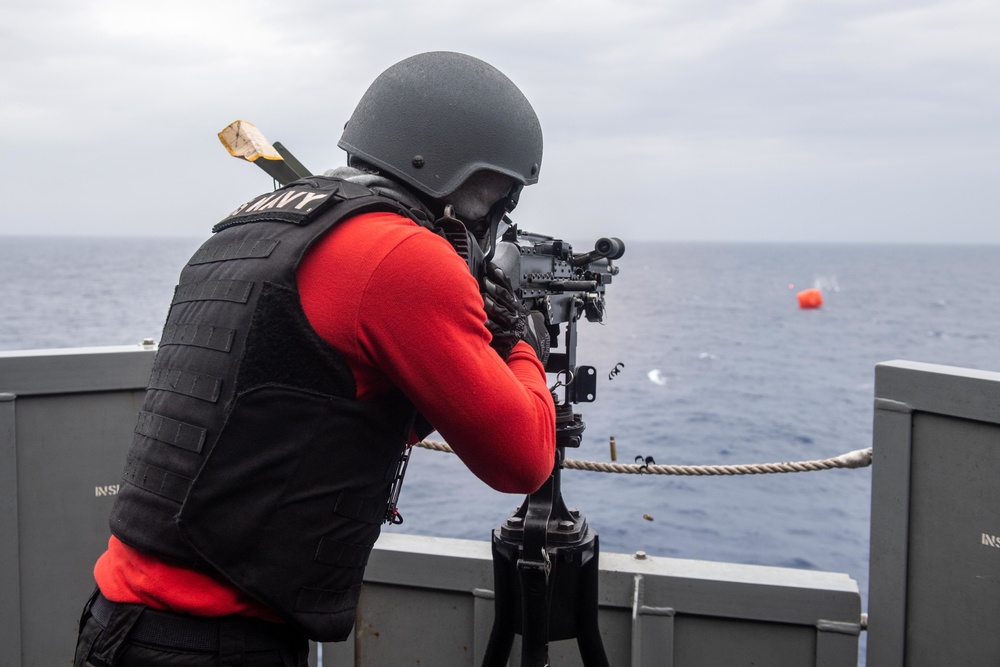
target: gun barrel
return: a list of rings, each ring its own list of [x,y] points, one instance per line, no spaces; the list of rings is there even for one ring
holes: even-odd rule
[[[535,282],[531,285],[536,285],[541,288],[545,288],[555,292],[590,292],[597,291],[599,285],[597,281],[591,280],[554,280],[543,282]]]

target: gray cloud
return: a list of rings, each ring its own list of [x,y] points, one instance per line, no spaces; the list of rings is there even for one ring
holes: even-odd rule
[[[340,163],[339,131],[371,79],[393,62],[423,50],[459,50],[486,59],[507,73],[533,101],[546,133],[546,151],[540,184],[526,191],[516,215],[524,227],[574,239],[609,233],[632,238],[727,240],[997,242],[999,130],[1000,6],[969,0],[927,2],[790,0],[650,2],[541,0],[524,7],[446,0],[429,7],[416,3],[255,3],[181,1],[153,7],[116,0],[49,1],[0,11],[0,138],[8,153],[0,169],[5,204],[0,233],[199,235],[237,204],[271,185],[258,169],[230,158],[214,135],[231,121],[245,117],[317,171]]]

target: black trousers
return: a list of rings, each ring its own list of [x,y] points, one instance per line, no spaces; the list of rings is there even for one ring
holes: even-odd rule
[[[306,667],[308,663],[308,641],[304,636],[285,626],[256,619],[232,616],[217,618],[191,617],[149,609],[143,605],[112,603],[96,592],[87,603],[81,618],[74,665],[78,667]]]

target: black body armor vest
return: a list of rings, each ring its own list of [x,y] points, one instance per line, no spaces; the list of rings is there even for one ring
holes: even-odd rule
[[[390,486],[415,413],[402,393],[373,401],[357,401],[353,374],[342,356],[312,330],[301,307],[296,285],[296,269],[312,243],[340,221],[363,212],[390,211],[414,218],[407,206],[351,182],[313,176],[248,202],[215,227],[215,234],[197,251],[181,274],[162,336],[110,522],[113,534],[136,549],[220,575],[318,641],[342,640],[351,632],[365,565],[386,514]]]

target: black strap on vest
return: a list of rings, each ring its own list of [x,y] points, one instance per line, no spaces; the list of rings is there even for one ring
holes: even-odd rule
[[[225,352],[230,352],[236,332],[235,329],[203,324],[168,324],[164,328],[159,345],[188,345]]]
[[[192,425],[149,412],[141,411],[140,415],[134,432],[191,452],[201,453],[206,437],[206,429]]]
[[[253,282],[233,280],[210,280],[188,283],[176,287],[171,305],[187,302],[212,300],[225,301],[236,303],[247,303],[253,286]]]
[[[185,498],[193,480],[156,466],[151,465],[129,456],[126,461],[123,473],[123,480],[145,490],[162,497],[181,503]]]
[[[333,591],[303,587],[299,592],[296,599],[294,610],[298,612],[330,614],[335,614],[353,610],[357,607],[362,585],[358,585],[343,591]]]
[[[262,259],[270,256],[279,241],[268,239],[245,241],[209,249],[203,247],[189,260],[189,265],[197,265],[215,262],[243,259]]]
[[[187,370],[167,367],[153,367],[147,388],[173,392],[209,402],[214,403],[218,400],[222,385],[222,379],[205,374]]]

